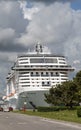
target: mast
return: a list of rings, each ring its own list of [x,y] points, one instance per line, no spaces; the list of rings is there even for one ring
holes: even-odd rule
[[[38,55],[39,54],[43,52],[43,48],[41,44],[39,43],[36,44],[36,49],[35,49]]]

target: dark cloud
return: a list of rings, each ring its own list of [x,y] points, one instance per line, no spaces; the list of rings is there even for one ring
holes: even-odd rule
[[[1,1],[7,1],[5,2],[10,1],[15,1],[13,2],[17,1],[15,2],[19,1],[24,2],[22,1],[33,2],[40,2],[47,3],[60,2],[64,2],[77,1],[75,0],[0,0]]]
[[[67,1],[65,0],[29,0],[32,1],[41,2],[39,1],[43,2],[50,2],[61,1]],[[70,0],[66,0],[68,1]]]
[[[25,47],[22,45],[14,44],[10,42],[11,43],[7,42],[6,47],[2,41],[0,44],[0,51],[3,52],[22,52],[27,51],[26,47]]]
[[[18,52],[24,51],[27,49],[24,46],[16,43],[15,39],[21,35],[21,33],[23,33],[25,31],[26,27],[27,26],[29,22],[28,20],[23,18],[22,9],[20,8],[20,4],[17,2],[9,2],[13,0],[7,0],[9,1],[8,3],[3,1],[0,1],[0,51],[3,52],[15,52],[19,51]]]
[[[23,19],[22,9],[20,9],[20,4],[17,2],[5,2],[7,1],[3,2],[4,0],[1,2],[0,3],[0,27],[3,28],[7,28],[5,27],[10,28],[11,28],[15,30],[16,32],[21,33],[24,31],[26,26],[27,26],[28,22],[26,19]]]
[[[47,3],[60,2],[65,2],[74,1],[72,0],[26,0],[26,1],[39,2]]]

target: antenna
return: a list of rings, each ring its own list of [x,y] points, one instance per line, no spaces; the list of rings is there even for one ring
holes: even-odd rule
[[[37,54],[39,54],[43,52],[42,45],[38,42],[36,45],[36,50]]]

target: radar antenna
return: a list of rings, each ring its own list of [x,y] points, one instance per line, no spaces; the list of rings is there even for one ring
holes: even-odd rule
[[[41,44],[39,43],[37,44],[36,45],[36,50],[37,54],[39,54],[43,52],[43,49]]]

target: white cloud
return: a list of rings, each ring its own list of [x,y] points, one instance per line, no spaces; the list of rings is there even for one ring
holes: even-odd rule
[[[27,45],[27,43],[32,44],[33,42],[33,41],[37,40],[43,42],[51,44],[49,43],[51,43],[55,44],[54,43],[62,44],[62,42],[64,42],[69,35],[73,20],[72,17],[72,11],[69,4],[55,3],[49,6],[45,6],[43,5],[39,6],[40,10],[39,8],[40,11],[36,13],[32,19],[32,20],[29,24],[29,26],[27,26],[26,31],[26,32],[22,34],[23,35],[19,38],[19,42],[24,43],[22,44]]]
[[[80,61],[78,60],[73,61],[74,64],[80,64]]]
[[[20,0],[19,4],[20,2],[20,9],[21,7],[23,11],[24,19],[32,20],[33,15],[39,11],[39,9],[37,7],[27,8],[27,2],[25,1],[21,2]]]

